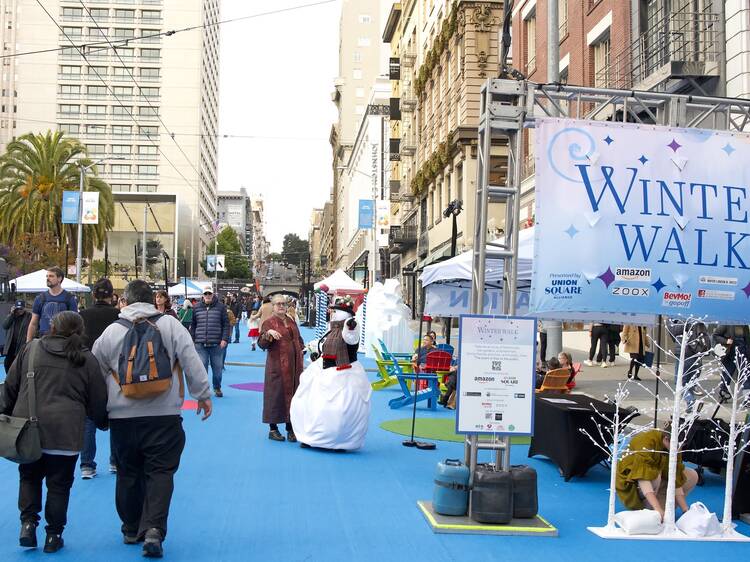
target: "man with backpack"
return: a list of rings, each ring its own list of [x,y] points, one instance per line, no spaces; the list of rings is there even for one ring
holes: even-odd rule
[[[113,450],[117,466],[116,507],[122,523],[122,529],[125,545],[143,541],[143,556],[160,558],[163,554],[162,542],[166,538],[168,513],[174,486],[174,475],[178,468],[185,441],[181,415],[185,381],[190,395],[198,401],[197,414],[203,413],[203,421],[211,415],[212,409],[207,373],[189,334],[176,318],[159,313],[153,304],[153,293],[146,281],[136,280],[129,283],[125,290],[126,307],[122,309],[119,320],[107,328],[94,344],[93,352],[101,364],[108,391],[108,408]]]
[[[210,361],[213,377],[213,387],[215,395],[219,398],[223,396],[221,388],[225,349],[230,339],[230,324],[226,306],[221,303],[210,288],[204,291],[203,299],[193,307],[192,332],[196,350],[203,362],[204,367],[207,372]]]
[[[41,293],[35,298],[32,308],[32,314],[26,336],[26,341],[30,342],[37,336],[41,337],[49,333],[52,319],[58,312],[67,311],[79,312],[76,297],[61,287],[65,275],[62,269],[58,267],[50,267],[46,273],[46,283],[49,291]]]
[[[85,333],[85,343],[88,349],[92,349],[95,341],[99,338],[106,328],[118,320],[119,311],[114,305],[113,300],[114,290],[110,279],[102,278],[93,286],[94,305],[81,311],[80,315],[84,321]],[[96,426],[91,419],[86,418],[84,429],[84,442],[80,457],[81,479],[91,479],[95,477],[97,465],[95,461],[96,453]],[[110,454],[110,472],[116,472],[116,466],[113,456]]]

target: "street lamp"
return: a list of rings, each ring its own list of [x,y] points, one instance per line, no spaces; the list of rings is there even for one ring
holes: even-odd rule
[[[82,202],[83,198],[85,173],[92,168],[106,160],[102,159],[85,166],[79,162],[79,169],[80,173],[79,180],[79,201],[77,228],[78,228],[77,235],[76,275],[76,281],[80,284],[81,280],[82,258],[83,228],[82,230],[83,207]]]
[[[451,250],[451,257],[456,256],[457,234],[457,216],[462,212],[463,203],[460,199],[456,199],[451,201],[443,212],[443,217],[445,218],[452,217],[452,227]]]

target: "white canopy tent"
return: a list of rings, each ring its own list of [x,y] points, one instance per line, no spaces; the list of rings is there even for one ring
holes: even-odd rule
[[[169,288],[168,293],[170,297],[200,297],[203,293],[203,288],[190,279],[184,279],[179,283]]]
[[[19,277],[10,281],[11,285],[15,285],[16,292],[23,293],[40,293],[48,290],[46,282],[46,269],[39,270]],[[63,279],[62,288],[70,292],[90,292],[90,288],[67,277]]]
[[[314,290],[319,290],[322,285],[327,286],[330,292],[352,290],[363,291],[364,289],[363,285],[353,280],[342,269],[338,269],[328,277],[314,284]]]
[[[424,313],[433,316],[453,317],[463,314],[469,313],[473,258],[471,250],[443,262],[425,267],[420,279],[425,290],[425,302]],[[529,296],[533,268],[535,227],[530,227],[519,232],[518,257],[518,292],[516,304],[517,315],[522,316],[530,315],[528,311]],[[655,325],[656,317],[651,315],[616,313],[566,312],[551,312],[537,317],[542,319],[589,322],[600,321],[621,324]],[[502,306],[503,260],[486,259],[484,314],[502,314]]]

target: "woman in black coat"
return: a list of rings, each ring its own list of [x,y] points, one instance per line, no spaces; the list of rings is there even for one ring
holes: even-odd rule
[[[62,533],[67,521],[67,509],[77,461],[83,445],[84,422],[86,417],[91,418],[99,429],[107,429],[107,390],[98,361],[84,345],[84,322],[77,313],[67,311],[57,314],[52,320],[50,334],[27,345],[12,365],[4,385],[5,402],[3,414],[29,418],[27,373],[33,370],[42,455],[36,462],[20,465],[19,506],[21,513],[20,546],[37,547],[36,530],[42,505],[42,483],[46,480],[47,494],[45,509],[46,529],[45,552],[57,552],[63,545]]]

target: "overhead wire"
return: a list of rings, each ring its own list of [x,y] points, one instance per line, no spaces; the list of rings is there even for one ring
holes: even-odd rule
[[[284,13],[323,5],[338,2],[338,0],[321,0],[321,1],[262,12],[215,22],[209,23],[156,33],[143,36],[116,40],[113,44],[126,45],[131,42],[136,42],[151,38],[172,36],[179,33],[246,20]],[[25,56],[60,51],[71,47],[65,46],[64,47],[50,48],[5,55],[1,55],[0,59],[15,58]],[[110,42],[103,42],[99,41],[90,43],[82,43],[78,46],[66,35],[73,47],[88,47],[105,46]]]

